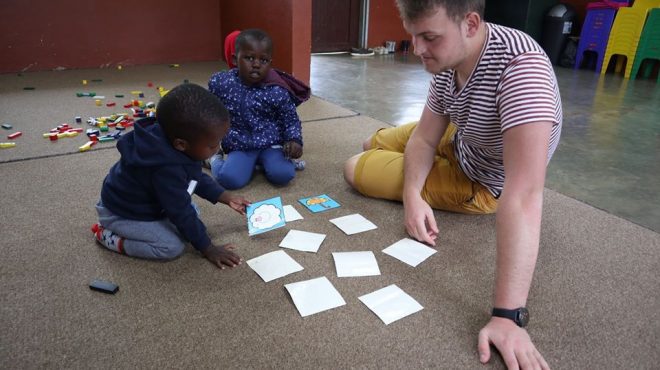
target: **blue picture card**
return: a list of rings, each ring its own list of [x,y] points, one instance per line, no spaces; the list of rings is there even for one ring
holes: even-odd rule
[[[254,203],[246,207],[248,230],[250,236],[259,234],[278,228],[282,227],[286,225],[282,202],[280,197],[276,197]]]
[[[299,199],[299,202],[310,210],[311,212],[316,213],[326,211],[335,208],[339,207],[341,205],[325,194]]]

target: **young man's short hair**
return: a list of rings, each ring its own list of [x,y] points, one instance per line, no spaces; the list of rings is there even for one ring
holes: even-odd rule
[[[264,31],[260,29],[248,29],[241,31],[236,39],[235,50],[237,56],[241,47],[245,45],[250,41],[265,42],[267,50],[272,54],[273,48],[273,43],[271,37]]]
[[[177,138],[187,140],[193,140],[207,133],[208,129],[216,125],[224,125],[229,123],[229,113],[217,96],[200,86],[192,83],[184,83],[173,88],[160,100],[157,106],[156,115],[158,121],[169,140],[171,141]]]
[[[433,14],[438,7],[444,8],[449,18],[459,22],[468,12],[477,12],[483,20],[485,5],[485,0],[396,0],[401,17],[405,21],[416,21],[426,16]]]

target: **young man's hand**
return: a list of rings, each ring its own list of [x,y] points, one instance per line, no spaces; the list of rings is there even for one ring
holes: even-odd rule
[[[439,231],[435,219],[432,208],[419,196],[415,196],[404,199],[405,223],[406,230],[410,236],[419,241],[430,245],[435,246]]]
[[[535,347],[530,338],[526,330],[517,326],[510,319],[493,317],[490,321],[479,333],[478,346],[479,358],[482,363],[487,363],[491,357],[491,353],[490,344],[492,343],[499,351],[508,369],[536,369],[549,370],[549,366],[543,357]]]
[[[242,215],[246,215],[246,207],[252,203],[243,197],[239,195],[235,195],[225,190],[220,196],[218,200],[220,202],[227,205]]]
[[[234,267],[241,264],[242,259],[238,255],[233,252],[234,246],[233,244],[227,244],[222,246],[218,246],[212,245],[207,248],[201,252],[207,259],[221,269],[225,269],[226,266],[230,267]]]
[[[303,153],[302,147],[298,142],[294,141],[289,141],[283,145],[283,150],[284,154],[287,158],[291,158],[296,159],[301,157]]]

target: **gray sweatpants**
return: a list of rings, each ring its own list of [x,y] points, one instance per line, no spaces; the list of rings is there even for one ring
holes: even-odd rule
[[[182,237],[175,226],[169,220],[165,219],[153,221],[143,221],[127,219],[114,214],[109,210],[99,201],[96,207],[99,218],[99,222],[102,227],[115,233],[124,238],[123,245],[124,251],[127,255],[140,258],[164,260],[174,259],[183,253],[186,242]]]

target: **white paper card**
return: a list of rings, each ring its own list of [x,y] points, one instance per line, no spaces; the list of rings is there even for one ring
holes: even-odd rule
[[[285,222],[289,222],[297,220],[302,220],[303,218],[301,214],[291,205],[285,205],[283,206],[285,218]]]
[[[290,230],[281,242],[279,246],[285,248],[316,253],[326,236],[325,234],[320,234],[296,230]]]
[[[252,259],[248,260],[247,263],[265,282],[268,282],[295,272],[303,270],[303,267],[300,265],[284,251],[280,250],[268,253]]]
[[[408,264],[415,267],[432,255],[438,251],[414,240],[406,238],[395,243],[383,250],[383,252]]]
[[[342,297],[329,280],[325,276],[313,279],[284,285],[285,286],[301,316],[304,317],[330,309],[345,305],[346,303]]]
[[[359,251],[357,252],[334,252],[332,253],[334,260],[338,277],[376,276],[381,274],[374,254],[370,251]]]
[[[345,216],[339,218],[331,219],[330,222],[334,224],[344,232],[348,235],[352,235],[358,233],[375,229],[377,228],[377,226],[359,214],[355,214],[351,215]]]
[[[423,307],[413,298],[407,294],[396,285],[392,284],[384,288],[362,296],[358,298],[371,310],[387,325],[402,318],[410,315],[423,309]]]

